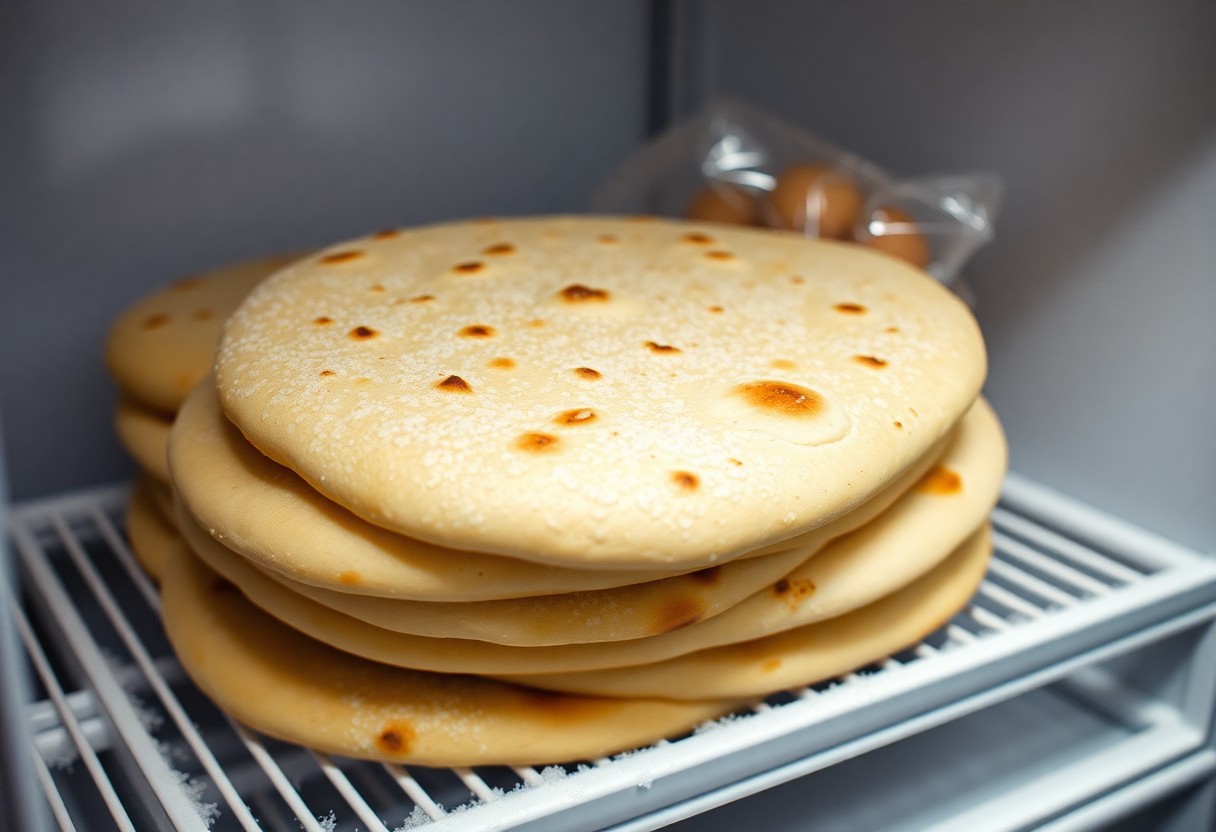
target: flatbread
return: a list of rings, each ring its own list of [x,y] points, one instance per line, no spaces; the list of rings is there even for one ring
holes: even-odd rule
[[[107,337],[105,358],[108,369],[123,391],[146,407],[161,411],[166,417],[175,412],[188,392],[210,372],[223,322],[253,287],[263,278],[298,258],[300,253],[242,262],[177,281],[136,301],[115,320]]]
[[[973,595],[984,576],[992,551],[990,527],[986,524],[938,567],[898,592],[852,613],[760,639],[697,652],[654,664],[581,673],[514,676],[519,682],[558,691],[594,690],[600,696],[653,696],[676,700],[697,698],[758,696],[819,682],[864,666],[914,644],[945,624]]]
[[[187,674],[217,705],[238,720],[270,736],[344,756],[429,766],[540,765],[596,758],[674,736],[737,708],[740,703],[720,701],[681,703],[653,700],[608,699],[547,693],[485,679],[418,672],[382,665],[345,654],[305,637],[257,609],[230,585],[185,553],[168,561],[163,588],[165,629]]]
[[[158,411],[141,404],[131,397],[123,395],[119,398],[115,408],[114,419],[116,432],[123,447],[133,458],[141,470],[167,486],[170,477],[167,456],[168,439],[173,422],[171,418]]]
[[[155,493],[156,483],[146,475],[136,479],[127,505],[125,520],[128,542],[139,563],[152,578],[159,582],[162,578],[165,562],[174,547],[184,547],[183,543],[174,526],[167,522],[157,504]]]
[[[565,217],[435,226],[348,242],[284,269],[253,292],[230,319],[216,359],[217,385],[225,412],[259,450],[303,476],[313,487],[372,523],[440,545],[574,567],[682,569],[711,565],[816,528],[855,508],[886,486],[948,431],[977,396],[987,363],[981,336],[969,310],[943,287],[913,267],[858,247],[770,231],[593,217]]]
[[[341,593],[292,582],[266,569],[261,573],[303,597],[382,629],[435,638],[462,638],[508,645],[531,646],[616,641],[670,632],[719,615],[794,569],[814,554],[796,550],[757,558],[746,559],[693,573],[617,588],[500,600],[461,603],[416,601]],[[235,556],[187,516],[178,521],[191,548],[209,562]]]
[[[521,647],[457,638],[433,638],[391,631],[330,609],[284,587],[221,546],[199,546],[194,550],[207,564],[238,586],[254,603],[294,627],[323,642],[379,662],[428,670],[496,675],[568,672],[647,664],[725,644],[750,640],[867,605],[929,571],[983,523],[994,500],[1004,468],[1003,440],[989,409],[980,405],[967,417],[981,437],[963,445],[957,455],[947,454],[940,473],[931,474],[922,490],[911,492],[867,526],[828,545],[794,574],[739,604],[744,613],[728,611],[700,623],[645,638],[610,642]],[[944,494],[931,491],[939,480],[952,485]],[[809,597],[805,587],[815,584]]]
[[[321,495],[295,474],[262,455],[224,417],[213,388],[203,383],[188,398],[177,417],[168,452],[178,495],[188,513],[218,541],[300,591],[300,583],[341,593],[446,602],[469,602],[598,590],[662,579],[665,575],[652,571],[566,569],[517,559],[451,550],[392,532],[364,521]],[[806,559],[831,539],[869,522],[909,488],[943,451],[949,438],[940,441],[884,491],[859,508],[832,523],[770,548],[776,552],[798,548]],[[350,612],[342,598],[329,605]]]

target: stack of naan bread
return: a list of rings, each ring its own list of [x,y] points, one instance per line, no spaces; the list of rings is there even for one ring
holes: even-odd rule
[[[882,253],[783,233],[648,219],[571,217],[458,223],[376,235],[338,245],[283,268],[252,291],[227,322],[211,376],[181,404],[169,441],[168,461],[184,547],[170,548],[163,575],[165,625],[186,670],[223,709],[271,735],[347,755],[439,765],[537,764],[598,756],[676,734],[772,692],[815,682],[870,663],[921,639],[965,604],[983,575],[991,549],[987,521],[1006,465],[1002,430],[979,392],[985,370],[984,343],[968,310],[930,277]]]

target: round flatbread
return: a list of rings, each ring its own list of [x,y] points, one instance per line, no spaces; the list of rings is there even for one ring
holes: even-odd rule
[[[580,673],[513,676],[523,683],[563,692],[594,690],[598,696],[653,696],[676,700],[706,697],[753,697],[819,682],[864,666],[914,644],[942,626],[970,600],[982,580],[992,553],[991,530],[986,524],[939,566],[902,590],[849,614],[756,640],[696,652],[654,664]]]
[[[979,436],[949,451],[923,485],[900,498],[893,507],[861,529],[828,545],[796,572],[739,604],[747,613],[727,612],[681,629],[627,641],[523,647],[454,638],[432,638],[391,631],[338,612],[291,591],[222,546],[199,546],[196,551],[211,567],[240,587],[255,604],[316,639],[378,662],[427,670],[497,675],[565,672],[647,664],[721,645],[759,638],[781,629],[790,629],[869,604],[931,570],[982,523],[995,500],[1004,466],[1004,446],[999,428],[986,405],[980,404],[970,412],[959,436]]]
[[[175,412],[188,392],[211,371],[214,354],[224,320],[259,281],[301,256],[294,254],[242,262],[181,280],[140,299],[125,310],[112,325],[106,343],[105,359],[108,369],[123,391],[146,407],[156,409],[167,415]]]
[[[978,393],[987,361],[979,330],[966,307],[937,282],[910,266],[858,247],[768,231],[591,217],[568,217],[441,225],[344,243],[280,272],[253,291],[229,321],[217,356],[216,380],[224,411],[258,449],[303,476],[313,487],[372,523],[441,545],[575,567],[682,569],[712,565],[823,525],[862,504],[928,451],[964,413]]]
[[[231,585],[188,554],[168,559],[163,588],[165,629],[187,674],[218,706],[240,721],[270,736],[345,756],[430,766],[539,765],[597,758],[676,735],[737,708],[739,703],[718,701],[682,703],[654,700],[608,699],[547,693],[486,679],[411,671],[363,660],[311,640],[255,608]]]
[[[162,579],[166,560],[173,549],[184,545],[174,526],[165,519],[159,506],[156,494],[157,483],[148,476],[141,476],[136,482],[132,489],[125,516],[127,537],[132,551],[145,571],[158,582]]]
[[[121,396],[116,405],[114,417],[115,428],[120,442],[142,471],[166,486],[169,482],[169,469],[167,459],[167,446],[173,420],[160,412],[143,405],[129,396]]]
[[[650,570],[573,570],[509,558],[451,550],[389,531],[362,520],[318,493],[298,476],[259,453],[224,417],[213,388],[203,383],[186,399],[171,435],[169,455],[177,492],[186,511],[216,539],[300,592],[300,583],[340,593],[443,602],[468,602],[592,591],[659,580],[665,576]],[[774,552],[800,550],[789,566],[810,556],[829,540],[857,528],[882,512],[923,474],[945,448],[948,438],[938,442],[885,490],[840,519],[771,548]],[[350,614],[356,602],[322,593],[309,596]],[[706,587],[705,574],[689,580]],[[759,577],[759,568],[747,567],[746,571]]]

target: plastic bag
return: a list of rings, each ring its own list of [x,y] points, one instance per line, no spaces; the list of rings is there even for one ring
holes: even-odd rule
[[[781,228],[815,236],[849,240],[881,250],[919,266],[947,285],[955,284],[962,266],[991,237],[1002,186],[995,176],[980,173],[897,179],[873,164],[778,119],[736,102],[723,102],[660,135],[629,159],[595,191],[590,208],[597,213],[625,214],[648,213],[710,221]]]

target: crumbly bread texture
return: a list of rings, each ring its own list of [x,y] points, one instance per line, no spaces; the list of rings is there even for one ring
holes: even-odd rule
[[[786,233],[659,220],[561,217],[449,224],[378,235],[338,245],[284,269],[258,287],[228,321],[216,361],[216,384],[227,415],[257,448],[369,522],[436,544],[575,567],[681,569],[712,565],[813,529],[850,511],[887,485],[945,434],[975,399],[986,370],[985,351],[978,328],[965,306],[926,274],[878,253]]]
[[[115,406],[114,419],[115,429],[120,442],[143,472],[167,486],[170,478],[167,457],[167,447],[173,420],[159,411],[143,405],[130,396],[122,395]]]
[[[177,418],[171,438],[169,455],[178,496],[188,514],[215,539],[298,591],[308,593],[300,584],[331,591],[311,598],[332,597],[334,607],[348,613],[355,602],[332,596],[336,593],[441,602],[466,602],[594,591],[662,580],[665,574],[653,571],[571,569],[518,559],[449,549],[390,531],[364,521],[314,490],[293,472],[261,455],[223,416],[213,387],[203,383],[188,397]],[[794,563],[806,559],[831,539],[867,523],[913,485],[944,450],[949,434],[909,467],[892,484],[858,508],[824,526],[771,547],[773,552],[798,550]],[[704,573],[667,584],[669,588],[708,587],[714,575],[736,581],[741,570],[757,578],[763,573],[753,566],[742,570],[722,565],[723,573]],[[637,619],[632,626],[648,626],[649,619]],[[603,595],[604,602],[625,600]],[[657,620],[674,620],[682,616],[664,616]],[[627,602],[618,611],[628,616]],[[464,624],[477,626],[470,617]]]
[[[632,697],[652,696],[675,700],[709,697],[752,697],[823,681],[877,661],[917,642],[940,627],[969,602],[983,578],[992,553],[991,530],[987,523],[933,570],[906,587],[878,601],[848,614],[755,640],[696,652],[653,664],[568,674],[519,675],[511,678],[526,684],[562,692],[593,690],[599,695]]]
[[[981,525],[995,500],[1005,461],[1003,437],[989,408],[980,402],[965,421],[958,441],[921,483],[866,526],[829,544],[802,566],[720,615],[685,627],[631,640],[544,646],[516,646],[469,639],[420,636],[379,627],[313,601],[269,577],[183,519],[182,530],[189,545],[211,567],[238,586],[256,605],[310,636],[341,649],[382,663],[443,672],[489,674],[548,674],[647,664],[726,644],[753,640],[847,613],[898,590],[928,572]]]
[[[137,479],[128,502],[125,517],[125,526],[130,547],[142,567],[153,579],[159,582],[163,575],[165,561],[174,547],[180,547],[184,545],[174,525],[167,520],[159,504],[160,499],[155,491],[163,487],[146,475]]]
[[[193,680],[218,705],[241,722],[274,737],[340,755],[430,766],[538,765],[596,758],[674,736],[737,708],[740,703],[727,701],[674,702],[649,699],[603,698],[555,694],[486,679],[412,671],[367,661],[313,641],[257,609],[234,587],[183,550],[168,559],[163,586],[164,624],[182,665]]]
[[[259,281],[301,256],[295,254],[247,261],[179,280],[136,301],[117,318],[111,327],[105,346],[106,366],[123,391],[143,405],[167,416],[175,412],[189,391],[210,372],[224,320]]]

